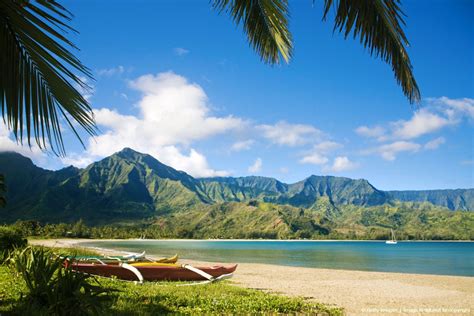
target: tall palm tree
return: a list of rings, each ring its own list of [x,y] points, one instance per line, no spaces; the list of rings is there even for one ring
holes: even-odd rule
[[[73,15],[55,0],[0,0],[0,104],[3,120],[21,144],[25,137],[30,147],[32,138],[42,148],[50,148],[57,154],[61,155],[65,154],[61,131],[61,122],[65,121],[80,139],[73,124],[74,120],[90,134],[94,135],[96,131],[92,110],[85,98],[78,91],[77,87],[88,88],[81,76],[92,78],[90,70],[79,61],[69,49],[75,49],[74,44],[66,38],[67,32],[76,32],[67,24]],[[361,44],[369,50],[370,54],[379,57],[391,66],[397,81],[410,102],[419,102],[420,93],[412,71],[411,63],[406,50],[408,42],[402,28],[404,22],[399,0],[324,0],[323,20],[328,19],[332,7],[334,11],[334,30],[344,34],[346,38],[352,35],[360,40]],[[211,0],[212,6],[219,12],[227,12],[237,25],[242,24],[250,44],[265,63],[272,64],[290,61],[293,49],[292,36],[289,30],[289,13],[288,0]]]

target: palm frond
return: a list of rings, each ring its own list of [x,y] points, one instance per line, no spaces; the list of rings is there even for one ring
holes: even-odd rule
[[[292,37],[288,27],[289,12],[287,0],[213,0],[213,7],[220,12],[226,11],[231,17],[237,25],[242,24],[250,44],[260,56],[264,62],[272,64],[279,63],[282,58],[287,64],[292,57]]]
[[[400,0],[325,0],[323,20],[327,18],[331,7],[335,7],[335,21],[334,30],[343,33],[346,39],[352,31],[354,38],[359,37],[362,45],[370,50],[370,54],[380,58],[391,65],[393,71],[398,84],[400,84],[404,93],[411,103],[420,101],[421,97],[419,89],[413,73],[411,62],[405,47],[409,45],[407,38],[402,28],[405,23],[403,19],[404,15],[399,4]]]
[[[1,0],[0,8],[0,105],[4,122],[13,133],[17,141],[22,144],[25,137],[30,147],[33,138],[38,146],[43,149],[50,148],[55,154],[64,155],[65,151],[61,131],[61,119],[65,121],[80,140],[79,135],[71,120],[75,121],[93,136],[97,132],[91,107],[74,85],[85,89],[90,88],[73,71],[92,79],[91,71],[81,63],[65,46],[76,49],[75,45],[64,36],[69,31],[75,32],[67,23],[71,18],[71,14],[55,0],[38,0],[34,1],[18,0]]]

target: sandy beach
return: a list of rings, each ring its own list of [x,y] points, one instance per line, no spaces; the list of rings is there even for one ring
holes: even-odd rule
[[[474,311],[474,278],[470,277],[431,275],[338,270],[282,266],[276,265],[241,263],[232,281],[236,285],[293,296],[301,296],[311,300],[329,305],[343,307],[348,315],[472,315]],[[50,239],[48,240],[30,240],[31,244],[53,247],[79,247],[82,240],[68,239]],[[98,251],[109,254],[120,252],[102,249]],[[182,262],[193,263],[200,263],[183,258]]]

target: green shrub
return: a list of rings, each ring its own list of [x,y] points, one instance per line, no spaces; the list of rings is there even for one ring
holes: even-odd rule
[[[24,237],[19,231],[12,228],[6,227],[0,227],[0,263],[3,263],[8,256],[11,251],[16,248],[22,248],[27,245],[27,241]]]
[[[62,260],[51,252],[42,248],[36,248],[28,247],[22,250],[16,250],[10,255],[9,263],[25,282],[28,291],[18,308],[19,314],[30,315],[87,315],[92,314],[97,315],[102,313],[102,303],[108,299],[108,293],[97,283],[88,282],[89,277],[83,274],[73,272],[68,268],[63,267]]]

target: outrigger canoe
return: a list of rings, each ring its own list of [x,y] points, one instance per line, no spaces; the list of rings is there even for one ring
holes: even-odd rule
[[[110,264],[72,262],[66,261],[66,265],[70,266],[73,271],[94,275],[106,277],[115,277],[122,280],[137,281],[141,282],[146,281],[214,281],[231,277],[237,266],[236,264],[227,266],[218,265],[214,266],[200,266],[194,267],[187,264],[145,263],[134,263],[130,264],[126,263]]]
[[[176,254],[170,257],[158,259],[150,259],[145,256],[145,252],[139,254],[133,254],[125,256],[69,256],[64,258],[70,261],[79,262],[87,262],[91,263],[96,262],[103,264],[117,264],[121,262],[129,263],[138,262],[146,262],[150,264],[161,263],[176,263],[178,259],[178,255]]]

